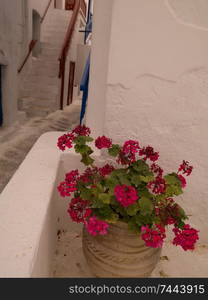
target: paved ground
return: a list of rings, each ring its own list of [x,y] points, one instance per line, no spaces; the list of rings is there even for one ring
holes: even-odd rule
[[[0,132],[0,194],[23,160],[38,138],[44,133],[50,131],[66,131],[73,127],[79,123],[80,103],[76,102],[76,104],[71,105],[63,111],[59,110],[44,117],[34,117],[30,119],[30,120],[9,129],[10,130],[1,129]]]
[[[208,249],[208,245],[197,243],[196,249],[193,251],[184,251],[179,247],[173,246],[171,242],[172,236],[169,232],[166,242],[164,244],[161,255],[160,260],[155,269],[152,273],[151,277],[156,278],[170,278],[203,277],[208,278],[208,261],[207,257]],[[67,229],[59,229],[57,239],[57,243],[52,264],[52,269],[53,277],[58,278],[81,278],[94,277],[88,266],[82,251],[82,225],[71,222],[69,218],[69,225]]]

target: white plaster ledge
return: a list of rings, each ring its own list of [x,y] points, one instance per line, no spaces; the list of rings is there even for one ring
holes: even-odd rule
[[[0,229],[1,242],[0,253],[0,277],[31,277],[37,253],[39,242],[51,197],[61,154],[58,150],[55,142],[60,133],[50,133],[45,134],[40,137],[10,181],[3,191],[0,196],[0,218],[1,222]]]
[[[3,191],[0,196],[0,235],[1,239],[0,256],[0,277],[8,278],[15,277],[51,277],[51,264],[53,257],[57,239],[57,230],[60,226],[65,227],[69,226],[68,217],[66,210],[66,206],[69,202],[62,199],[57,191],[57,185],[65,178],[65,173],[73,169],[82,169],[83,167],[80,161],[80,156],[71,149],[62,153],[56,146],[58,137],[64,132],[50,132],[42,135],[35,144]],[[101,152],[97,150],[94,154],[94,158],[99,158]]]

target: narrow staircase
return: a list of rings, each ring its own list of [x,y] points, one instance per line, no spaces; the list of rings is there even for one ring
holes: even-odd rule
[[[26,117],[44,117],[50,113],[57,110],[59,107],[59,100],[58,98],[60,81],[58,77],[59,63],[58,58],[67,30],[72,12],[64,10],[51,8],[48,12],[41,27],[41,52],[38,57],[32,57],[32,64],[26,78],[24,78],[21,86],[20,95],[18,102],[18,109],[26,112]]]

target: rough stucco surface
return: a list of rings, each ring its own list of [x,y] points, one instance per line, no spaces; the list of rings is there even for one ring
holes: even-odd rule
[[[167,172],[176,170],[183,159],[190,161],[194,167],[193,175],[188,178],[188,184],[184,194],[178,200],[191,216],[190,223],[200,230],[200,242],[207,243],[207,234],[208,226],[206,221],[208,213],[207,202],[208,195],[207,188],[207,179],[208,157],[207,145],[208,81],[208,33],[204,29],[200,29],[196,26],[208,26],[202,17],[200,25],[196,16],[196,6],[199,16],[203,15],[205,4],[208,10],[208,2],[198,1],[193,5],[193,1],[168,1],[173,11],[185,21],[194,24],[193,28],[177,20],[170,11],[166,1],[138,1],[132,0],[132,8],[122,0],[114,0],[113,19],[111,33],[111,45],[109,59],[109,68],[107,90],[107,104],[104,134],[111,136],[117,142],[121,142],[127,139],[138,139],[142,145],[153,145],[160,153],[160,163]],[[128,9],[131,16],[122,26],[123,17]],[[140,14],[136,19],[136,13]]]
[[[207,0],[176,0],[165,0],[166,4],[169,9],[171,14],[176,18],[178,22],[180,22],[185,25],[187,25],[193,27],[197,27],[200,29],[208,30],[207,6]]]

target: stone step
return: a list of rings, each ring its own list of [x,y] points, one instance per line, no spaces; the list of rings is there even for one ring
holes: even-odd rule
[[[55,35],[51,32],[44,34],[41,38],[41,42],[49,42],[53,40],[53,44],[58,46],[58,44],[61,48],[63,41],[64,43],[65,33],[64,35],[60,35],[54,36]]]
[[[50,62],[43,61],[39,60],[41,61],[35,63],[32,69],[30,74],[33,75],[37,74],[38,75],[47,75],[49,74],[51,76],[58,76],[59,66],[59,62],[58,60],[52,63],[49,61]]]
[[[41,53],[41,57],[45,56],[48,57],[54,57],[54,58],[58,57],[60,51],[60,47],[55,48],[43,47],[42,45]]]
[[[55,85],[52,81],[51,83],[49,82],[47,83],[39,81],[39,80],[32,82],[29,80],[24,84],[24,89],[27,90],[29,89],[30,90],[34,92],[34,90],[35,92],[37,88],[39,90],[37,91],[50,92],[57,92],[58,88],[58,83],[56,84]]]
[[[22,81],[24,87],[31,83],[33,85],[37,82],[42,85],[57,85],[59,82],[58,76],[50,76],[46,74],[30,74],[30,76],[26,78]]]
[[[65,21],[70,20],[70,18],[72,15],[72,11],[60,10],[52,10],[54,11],[50,11],[47,15],[43,23],[43,25],[45,25],[49,23],[55,21],[53,22],[63,21],[61,22]]]
[[[58,90],[57,93],[54,93],[46,91],[45,92],[43,91],[35,90],[37,91],[33,90],[35,91],[27,90],[21,90],[20,93],[21,97],[32,97],[30,96],[40,99],[50,100],[53,101],[57,101],[59,93],[58,94]]]
[[[59,70],[59,63],[58,59],[65,37],[69,24],[72,13],[72,11],[67,11],[54,9],[50,9],[41,27],[41,52],[37,59],[33,59],[31,69],[28,75],[21,84],[20,94],[21,98],[26,98],[26,100],[19,100],[19,109],[26,112],[27,116],[31,116],[40,114],[42,116],[50,111],[55,107],[57,110],[58,104],[57,106],[60,89],[60,79],[58,78]],[[41,101],[36,101],[37,99],[41,99]]]
[[[26,112],[27,117],[31,117],[38,116],[43,117],[54,111],[56,111],[58,108],[57,102],[51,101],[51,100],[30,98],[29,97],[27,98],[22,98],[18,100],[18,108],[21,112],[22,111]]]
[[[36,106],[43,108],[45,107],[49,107],[51,108],[55,103],[56,102],[44,99],[38,99],[27,97],[29,98],[24,98],[18,99],[18,109],[21,110],[27,109],[28,107],[33,105]]]

